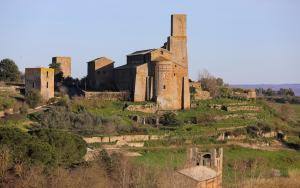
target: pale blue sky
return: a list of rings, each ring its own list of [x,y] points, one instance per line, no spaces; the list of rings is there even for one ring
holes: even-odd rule
[[[86,75],[86,62],[101,56],[106,56],[114,60],[117,66],[126,64],[126,55],[136,50],[160,47],[166,39],[170,32],[170,14],[175,13],[184,13],[188,15],[189,74],[192,79],[196,79],[201,70],[206,69],[213,74],[223,78],[228,83],[235,84],[250,83],[300,83],[300,0],[294,0],[189,0],[108,0],[104,1],[98,0],[0,0],[0,59],[8,57],[16,61],[22,71],[27,67],[47,66],[51,61],[51,56],[71,56],[73,65],[72,69],[74,78]]]

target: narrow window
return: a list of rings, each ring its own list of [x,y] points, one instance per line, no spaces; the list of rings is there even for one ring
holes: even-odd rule
[[[47,81],[46,85],[47,89],[49,86]]]
[[[166,87],[167,86],[163,85],[163,89],[166,89]]]
[[[175,76],[176,76],[175,72],[174,75]]]
[[[35,88],[35,83],[33,81],[32,86],[32,88]]]
[[[48,70],[46,73],[48,79]]]

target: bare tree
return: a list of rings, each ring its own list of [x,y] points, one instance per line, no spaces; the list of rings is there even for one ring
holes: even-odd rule
[[[202,89],[206,91],[209,91],[212,97],[215,97],[219,95],[220,91],[220,87],[224,85],[223,80],[222,78],[217,78],[215,77],[211,74],[205,69],[199,74],[199,80],[201,84]]]

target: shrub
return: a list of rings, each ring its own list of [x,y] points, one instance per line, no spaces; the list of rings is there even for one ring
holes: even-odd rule
[[[71,111],[67,108],[63,106],[56,106],[51,108],[47,111],[43,113],[38,116],[38,119],[40,123],[40,128],[48,128],[63,129],[67,129],[85,134],[100,133],[103,129],[102,123],[102,119],[99,117],[95,116],[90,113],[85,111],[85,110],[77,112],[76,113]]]
[[[2,110],[10,108],[14,106],[15,102],[16,101],[8,96],[0,96],[0,109]]]
[[[160,121],[163,125],[168,126],[177,126],[181,125],[181,122],[176,118],[176,114],[171,112],[169,112],[164,114],[163,114],[161,118],[160,117]]]
[[[26,104],[22,104],[22,105],[19,109],[20,113],[23,115],[28,113],[28,105]]]
[[[12,163],[11,156],[9,148],[5,145],[1,145],[0,148],[0,181],[5,178],[5,175],[8,169],[12,167]]]
[[[70,100],[68,96],[66,95],[58,99],[57,103],[55,104],[58,106],[63,106],[69,108],[70,106]]]
[[[38,104],[42,102],[42,98],[40,94],[37,90],[31,90],[27,92],[25,98],[26,103],[32,108],[35,108]]]
[[[253,125],[249,126],[247,126],[246,129],[248,134],[253,137],[257,137],[259,130],[259,128],[257,126]]]
[[[34,138],[27,133],[23,132],[20,130],[16,128],[0,128],[0,146],[6,145],[6,146],[10,148],[12,157],[12,160],[15,162],[21,161],[34,163],[39,162],[46,164],[52,164],[55,162],[56,158],[54,150],[49,144],[44,142],[44,143],[39,140]]]
[[[86,144],[84,140],[79,136],[69,133],[65,131],[49,129],[42,129],[38,130],[33,130],[28,133],[45,143],[47,143],[54,148],[57,155],[58,162],[61,164],[72,164],[72,163],[80,161],[86,153]],[[38,151],[38,147],[36,150]],[[40,145],[35,146],[36,147]]]
[[[32,141],[27,144],[27,150],[26,154],[29,159],[31,163],[35,163],[50,164],[55,164],[57,159],[57,150],[46,142],[41,141],[37,139],[33,139]]]

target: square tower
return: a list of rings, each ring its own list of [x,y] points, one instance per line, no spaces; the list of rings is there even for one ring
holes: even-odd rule
[[[167,49],[172,53],[173,57],[172,61],[184,67],[188,68],[187,46],[186,19],[186,15],[180,14],[173,14],[171,17],[171,35],[168,39],[167,45]]]
[[[184,37],[186,37],[186,15],[184,14],[174,14],[172,15],[171,16],[171,36]]]
[[[60,65],[61,71],[63,74],[63,76],[64,78],[71,77],[71,57],[53,57],[52,59],[52,63],[56,63]]]
[[[25,71],[25,93],[27,94],[29,91],[34,90],[38,91],[41,95],[44,100],[49,100],[49,99],[54,97],[54,69],[50,68],[26,68]]]

